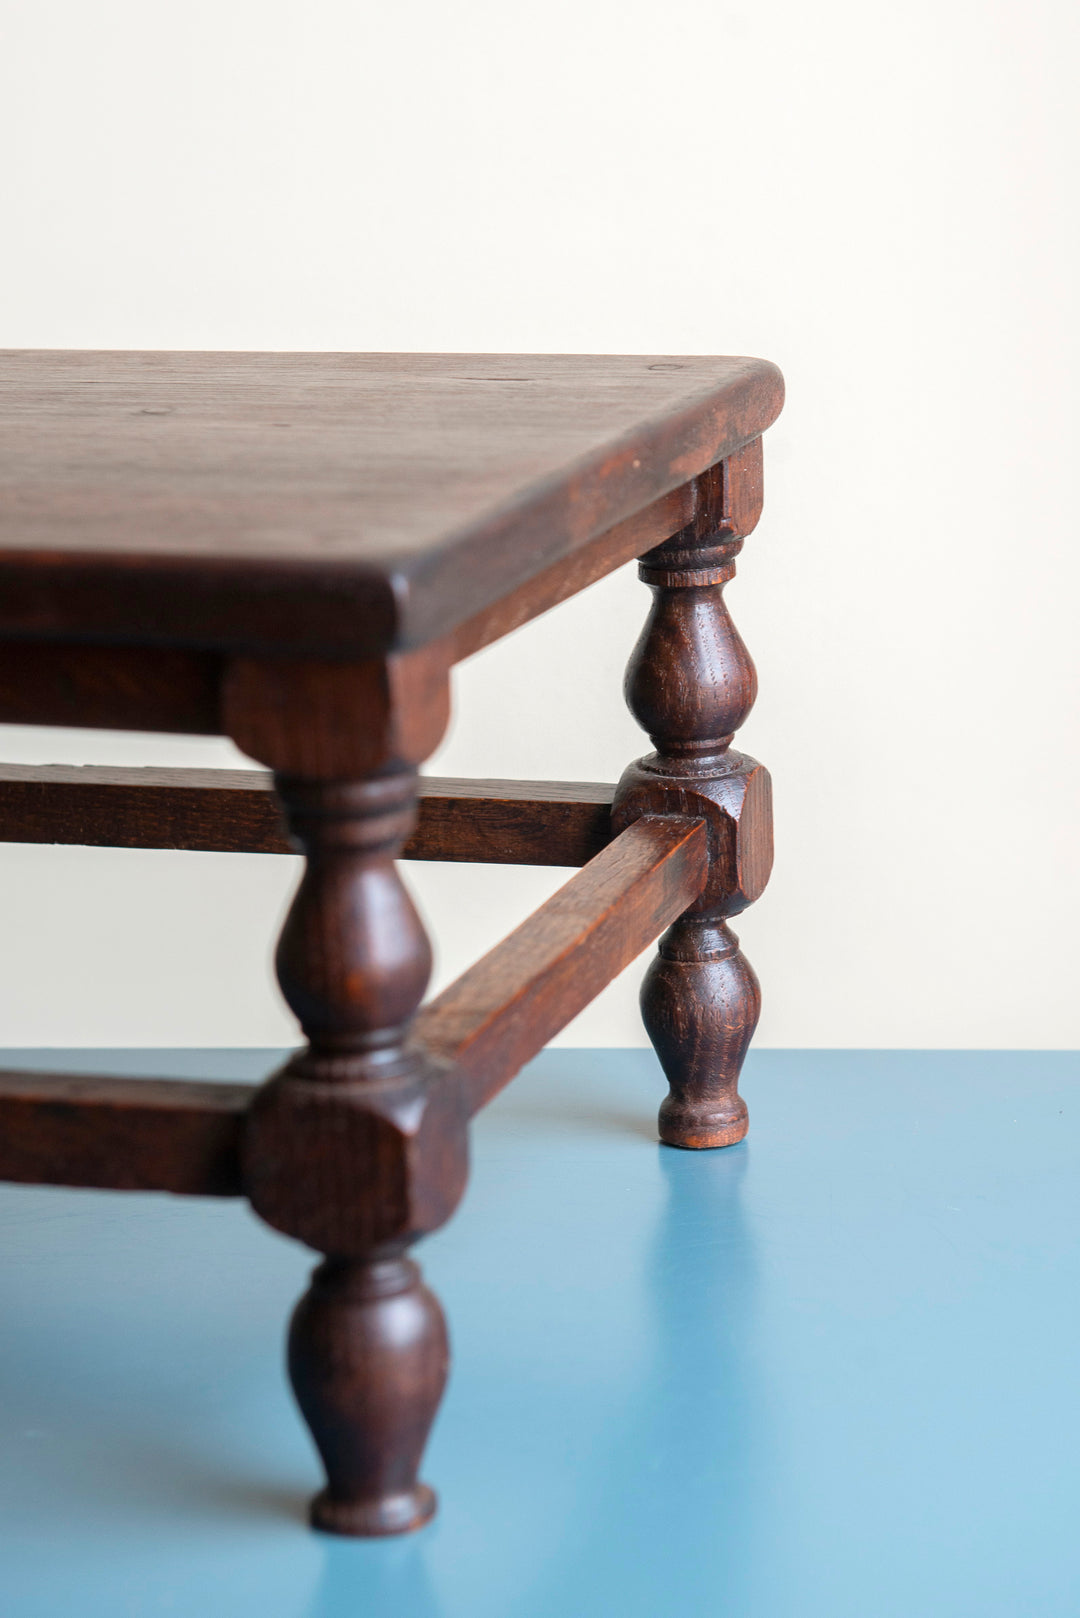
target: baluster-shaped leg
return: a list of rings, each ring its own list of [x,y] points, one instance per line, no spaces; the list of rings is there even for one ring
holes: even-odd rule
[[[288,1364],[295,1395],[322,1456],[328,1479],[327,1488],[312,1502],[313,1525],[342,1534],[381,1535],[406,1531],[422,1525],[436,1509],[434,1492],[417,1478],[423,1450],[445,1386],[449,1357],[445,1319],[437,1298],[423,1285],[417,1264],[399,1255],[360,1261],[328,1259],[315,1270],[311,1286],[294,1313],[289,1335]]]
[[[466,1113],[454,1077],[409,1042],[409,1024],[427,985],[432,951],[394,860],[416,819],[416,774],[402,756],[434,741],[399,724],[391,669],[349,688],[347,669],[293,693],[288,672],[245,666],[233,680],[233,732],[249,752],[290,764],[275,777],[291,831],[306,856],[305,870],[280,938],[276,961],[280,985],[309,1042],[262,1088],[251,1109],[245,1143],[245,1185],[253,1206],[266,1221],[326,1255],[293,1318],[287,1359],[295,1394],[324,1462],[328,1485],[312,1504],[312,1523],[334,1533],[380,1536],[416,1528],[433,1513],[434,1495],[417,1473],[447,1375],[448,1351],[444,1314],[405,1249],[448,1217],[463,1193],[466,1174]],[[344,719],[353,721],[342,742],[317,738],[341,682]],[[269,710],[277,726],[294,697],[297,710],[286,745],[264,722]],[[331,775],[372,763],[378,768],[354,779]]]
[[[761,510],[761,460],[759,439],[698,480],[698,511],[692,525],[643,557],[638,571],[655,596],[651,612],[630,662],[626,680],[626,701],[657,749],[624,772],[615,801],[615,822],[620,828],[645,813],[690,815],[705,819],[709,832],[710,875],[701,897],[664,935],[642,987],[642,1016],[671,1088],[659,1112],[660,1137],[669,1144],[694,1148],[732,1145],[747,1133],[747,1108],[738,1093],[738,1076],[760,1013],[758,981],[726,922],[762,893],[772,864],[771,787],[768,772],[754,760],[731,749],[732,736],[748,716],[757,691],[754,665],[727,611],[722,591],[735,572],[735,558]]]

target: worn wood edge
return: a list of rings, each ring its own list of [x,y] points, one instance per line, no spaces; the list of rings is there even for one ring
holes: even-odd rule
[[[242,1194],[239,1148],[246,1112],[258,1086],[207,1082],[17,1071],[0,1072],[0,1180],[132,1191],[162,1191],[188,1195],[237,1196]]]
[[[419,1012],[414,1034],[432,1055],[452,1064],[462,1077],[470,1111],[479,1110],[625,967],[689,906],[705,884],[708,863],[706,830],[702,820],[645,816],[619,835],[518,928]]]
[[[451,661],[457,663],[539,616],[680,531],[692,521],[697,509],[697,485],[693,481],[684,483],[595,538],[587,546],[564,557],[458,626],[450,635]]]
[[[505,544],[520,561],[500,579],[476,580],[483,614],[517,591],[528,593],[530,579],[555,572],[593,544],[766,431],[784,405],[784,379],[772,362],[748,356],[712,356],[730,369],[725,380],[698,381],[682,398],[544,476],[408,557],[376,562],[199,556],[199,580],[193,584],[190,556],[106,551],[68,555],[45,576],[39,564],[53,554],[9,549],[0,553],[0,577],[7,621],[5,636],[61,642],[130,642],[137,622],[140,648],[180,648],[352,659],[410,650],[453,635],[478,618],[472,597],[452,618],[443,618],[434,601],[476,563],[487,563],[493,545]],[[192,601],[186,627],[159,621],[161,603],[180,590]],[[247,603],[258,598],[262,619],[241,629]],[[120,615],[113,603],[122,596],[128,604]]]
[[[468,564],[471,552],[500,541],[517,546],[521,554],[546,557],[541,574],[524,572],[518,582],[508,581],[498,595],[467,621],[471,622],[518,591],[527,593],[533,581],[557,570],[603,538],[764,434],[782,412],[785,395],[783,375],[772,362],[747,356],[725,356],[740,363],[741,371],[722,384],[696,388],[678,407],[641,422],[568,467],[525,490],[507,506],[497,507],[465,532],[448,536],[445,544],[421,556],[413,569],[405,566],[396,581],[399,647],[419,646],[445,633],[427,622],[423,607],[412,603],[413,588],[422,583],[426,589]],[[621,511],[600,495],[616,468],[622,477]],[[592,516],[597,501],[607,506],[606,521],[597,522]],[[669,472],[657,484],[655,468],[666,463]],[[553,547],[552,536],[568,536]]]
[[[223,709],[222,684],[229,663],[217,646],[197,648],[166,644],[96,644],[79,639],[55,640],[44,625],[40,636],[10,632],[0,640],[0,722],[210,735],[229,729]],[[454,629],[432,641],[449,667],[563,601],[616,568],[664,541],[691,521],[696,510],[697,486],[689,481],[504,594]],[[325,639],[314,650],[318,658],[348,663],[362,656],[383,656],[384,646],[350,648],[351,657]],[[108,568],[103,561],[101,576],[93,575],[86,587],[108,594]],[[4,582],[5,559],[0,556],[0,591],[11,594]],[[296,658],[298,647],[286,645],[284,662]],[[148,562],[139,577],[154,571]],[[181,576],[174,588],[183,589]]]
[[[284,827],[270,772],[258,771],[0,764],[0,841],[221,852],[285,854],[296,852]],[[401,853],[407,859],[570,866],[583,865],[611,840],[610,813],[614,784],[485,780],[421,777],[418,825]]]

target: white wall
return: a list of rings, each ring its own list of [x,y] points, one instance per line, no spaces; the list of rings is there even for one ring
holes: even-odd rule
[[[1078,429],[1074,103],[1080,21],[1070,0],[571,0],[411,0],[183,0],[4,0],[0,46],[0,342],[11,346],[565,350],[765,354],[786,370],[790,403],[767,443],[768,504],[729,600],[761,668],[762,694],[742,744],[771,765],[777,784],[779,857],[770,891],[738,927],[767,987],[761,1041],[779,1045],[1076,1045],[1080,1032],[1076,955],[1078,778],[1074,449]],[[290,860],[11,848],[0,851],[0,1043],[277,1043],[293,1036],[268,980],[268,941],[292,876]],[[459,670],[456,725],[433,767],[446,772],[613,778],[642,744],[620,701],[620,672],[645,610],[645,590],[624,571]],[[411,868],[439,939],[443,978],[508,928],[558,880],[552,873]],[[45,761],[225,761],[226,743],[8,729],[0,757]],[[566,1034],[570,1042],[628,1044],[640,1040],[630,973]]]

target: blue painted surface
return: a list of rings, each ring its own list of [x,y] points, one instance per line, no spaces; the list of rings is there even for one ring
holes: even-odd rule
[[[162,1614],[220,1618],[977,1618],[1080,1613],[1077,1338],[1080,1315],[1080,1057],[1063,1053],[754,1053],[744,1084],[754,1121],[751,1141],[725,1152],[690,1154],[657,1147],[651,1129],[660,1083],[648,1052],[547,1052],[478,1123],[472,1189],[454,1224],[426,1244],[421,1257],[449,1312],[457,1362],[425,1470],[443,1496],[439,1520],[407,1541],[359,1544],[314,1537],[301,1523],[317,1467],[282,1380],[281,1333],[310,1257],[260,1226],[242,1205],[35,1188],[0,1187],[0,1507],[0,1609],[6,1618],[118,1618]],[[126,1053],[108,1060],[82,1052],[82,1068],[257,1078],[270,1064],[266,1053]]]

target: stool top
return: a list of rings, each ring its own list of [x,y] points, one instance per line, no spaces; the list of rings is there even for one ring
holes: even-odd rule
[[[0,635],[367,655],[433,641],[757,436],[777,417],[784,396],[780,372],[768,362],[743,357],[11,351],[0,353]]]

